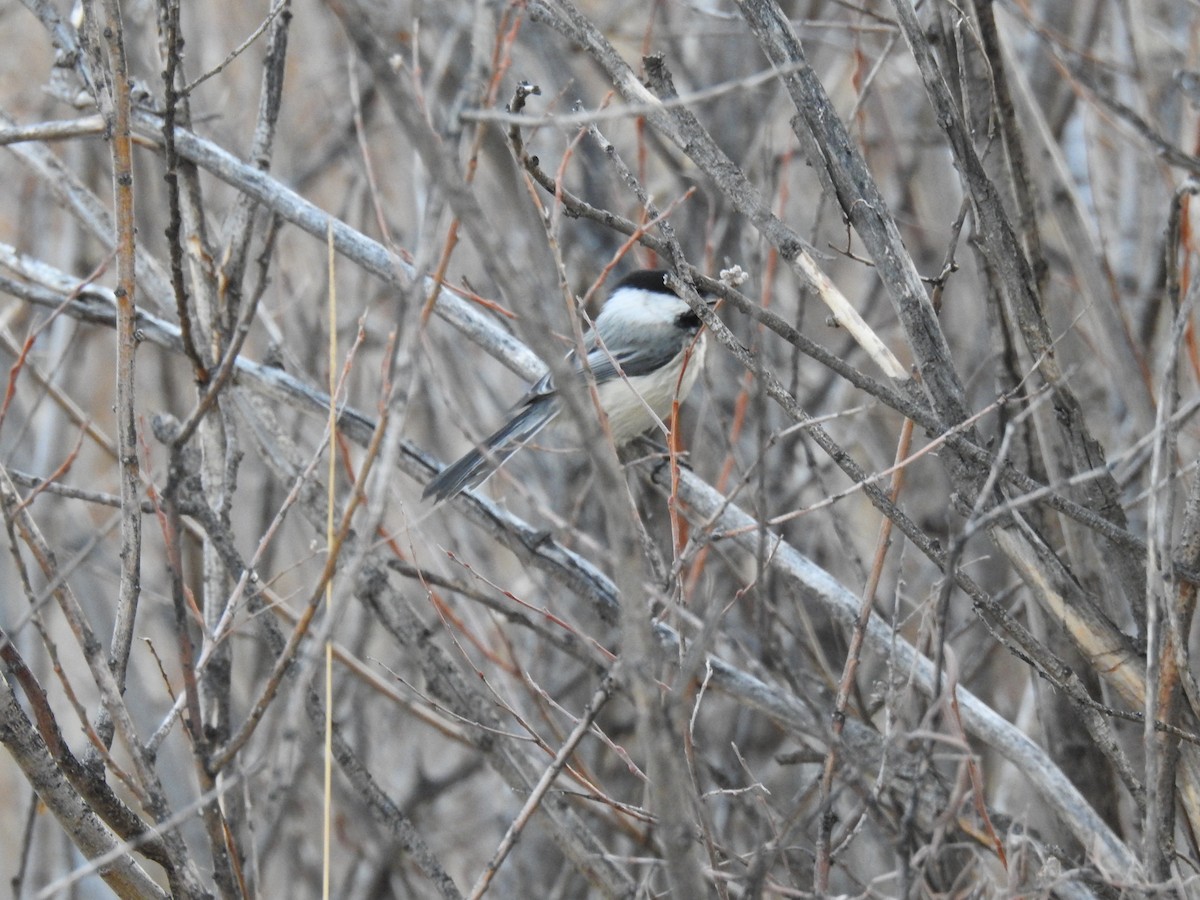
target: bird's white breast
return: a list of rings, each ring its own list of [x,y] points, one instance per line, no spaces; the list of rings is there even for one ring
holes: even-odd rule
[[[676,397],[682,402],[694,385],[703,365],[706,347],[706,337],[702,332],[699,337],[666,365],[649,374],[626,378],[615,378],[598,386],[599,400],[607,415],[614,440],[619,447],[661,422],[667,423]]]

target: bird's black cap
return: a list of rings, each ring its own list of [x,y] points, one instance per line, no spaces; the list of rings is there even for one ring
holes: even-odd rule
[[[666,280],[671,273],[667,270],[637,270],[621,278],[614,287],[614,291],[623,287],[635,288],[653,292],[672,294],[676,293],[667,284]]]
[[[671,274],[670,270],[656,269],[645,269],[631,272],[620,279],[613,288],[613,292],[623,287],[627,287],[659,293],[677,295],[675,291],[668,285],[667,280]],[[710,306],[717,301],[709,292],[700,289],[699,294]]]

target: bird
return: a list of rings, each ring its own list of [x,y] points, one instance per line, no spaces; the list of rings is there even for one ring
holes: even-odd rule
[[[701,319],[695,310],[669,286],[669,270],[641,269],[624,276],[614,285],[592,328],[584,336],[587,366],[595,380],[600,407],[605,411],[616,446],[625,445],[670,415],[674,400],[687,397],[703,366],[706,342]],[[549,372],[517,402],[509,419],[476,447],[445,468],[425,486],[422,497],[440,503],[481,484],[561,413],[563,404]],[[586,377],[574,349],[566,356],[576,378]]]

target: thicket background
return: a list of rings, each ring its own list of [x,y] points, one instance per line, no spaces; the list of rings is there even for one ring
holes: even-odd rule
[[[1196,0],[744,2],[148,2],[0,4],[0,281],[5,387],[0,415],[0,504],[3,508],[0,867],[16,896],[319,896],[357,897],[804,896],[1186,896],[1200,881],[1200,694],[1189,663],[1200,552],[1195,315],[1200,13]],[[527,383],[561,355],[620,273],[655,264],[726,299],[710,323],[708,365],[676,429],[685,459],[642,445],[617,456],[579,392],[583,451],[525,451],[477,493],[434,508],[418,498],[431,474],[497,425]],[[341,419],[329,440],[331,382]]]

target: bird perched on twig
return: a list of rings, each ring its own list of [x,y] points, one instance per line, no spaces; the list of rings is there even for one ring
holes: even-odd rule
[[[605,411],[615,443],[620,447],[669,416],[674,399],[687,397],[705,360],[705,337],[698,313],[668,286],[666,270],[638,270],[619,280],[584,339],[587,367],[595,378],[600,405]],[[472,450],[446,468],[424,488],[423,497],[442,501],[482,482],[557,417],[563,405],[549,373],[536,382],[514,408],[512,418]],[[583,368],[573,350],[566,356],[578,378],[584,378]]]

